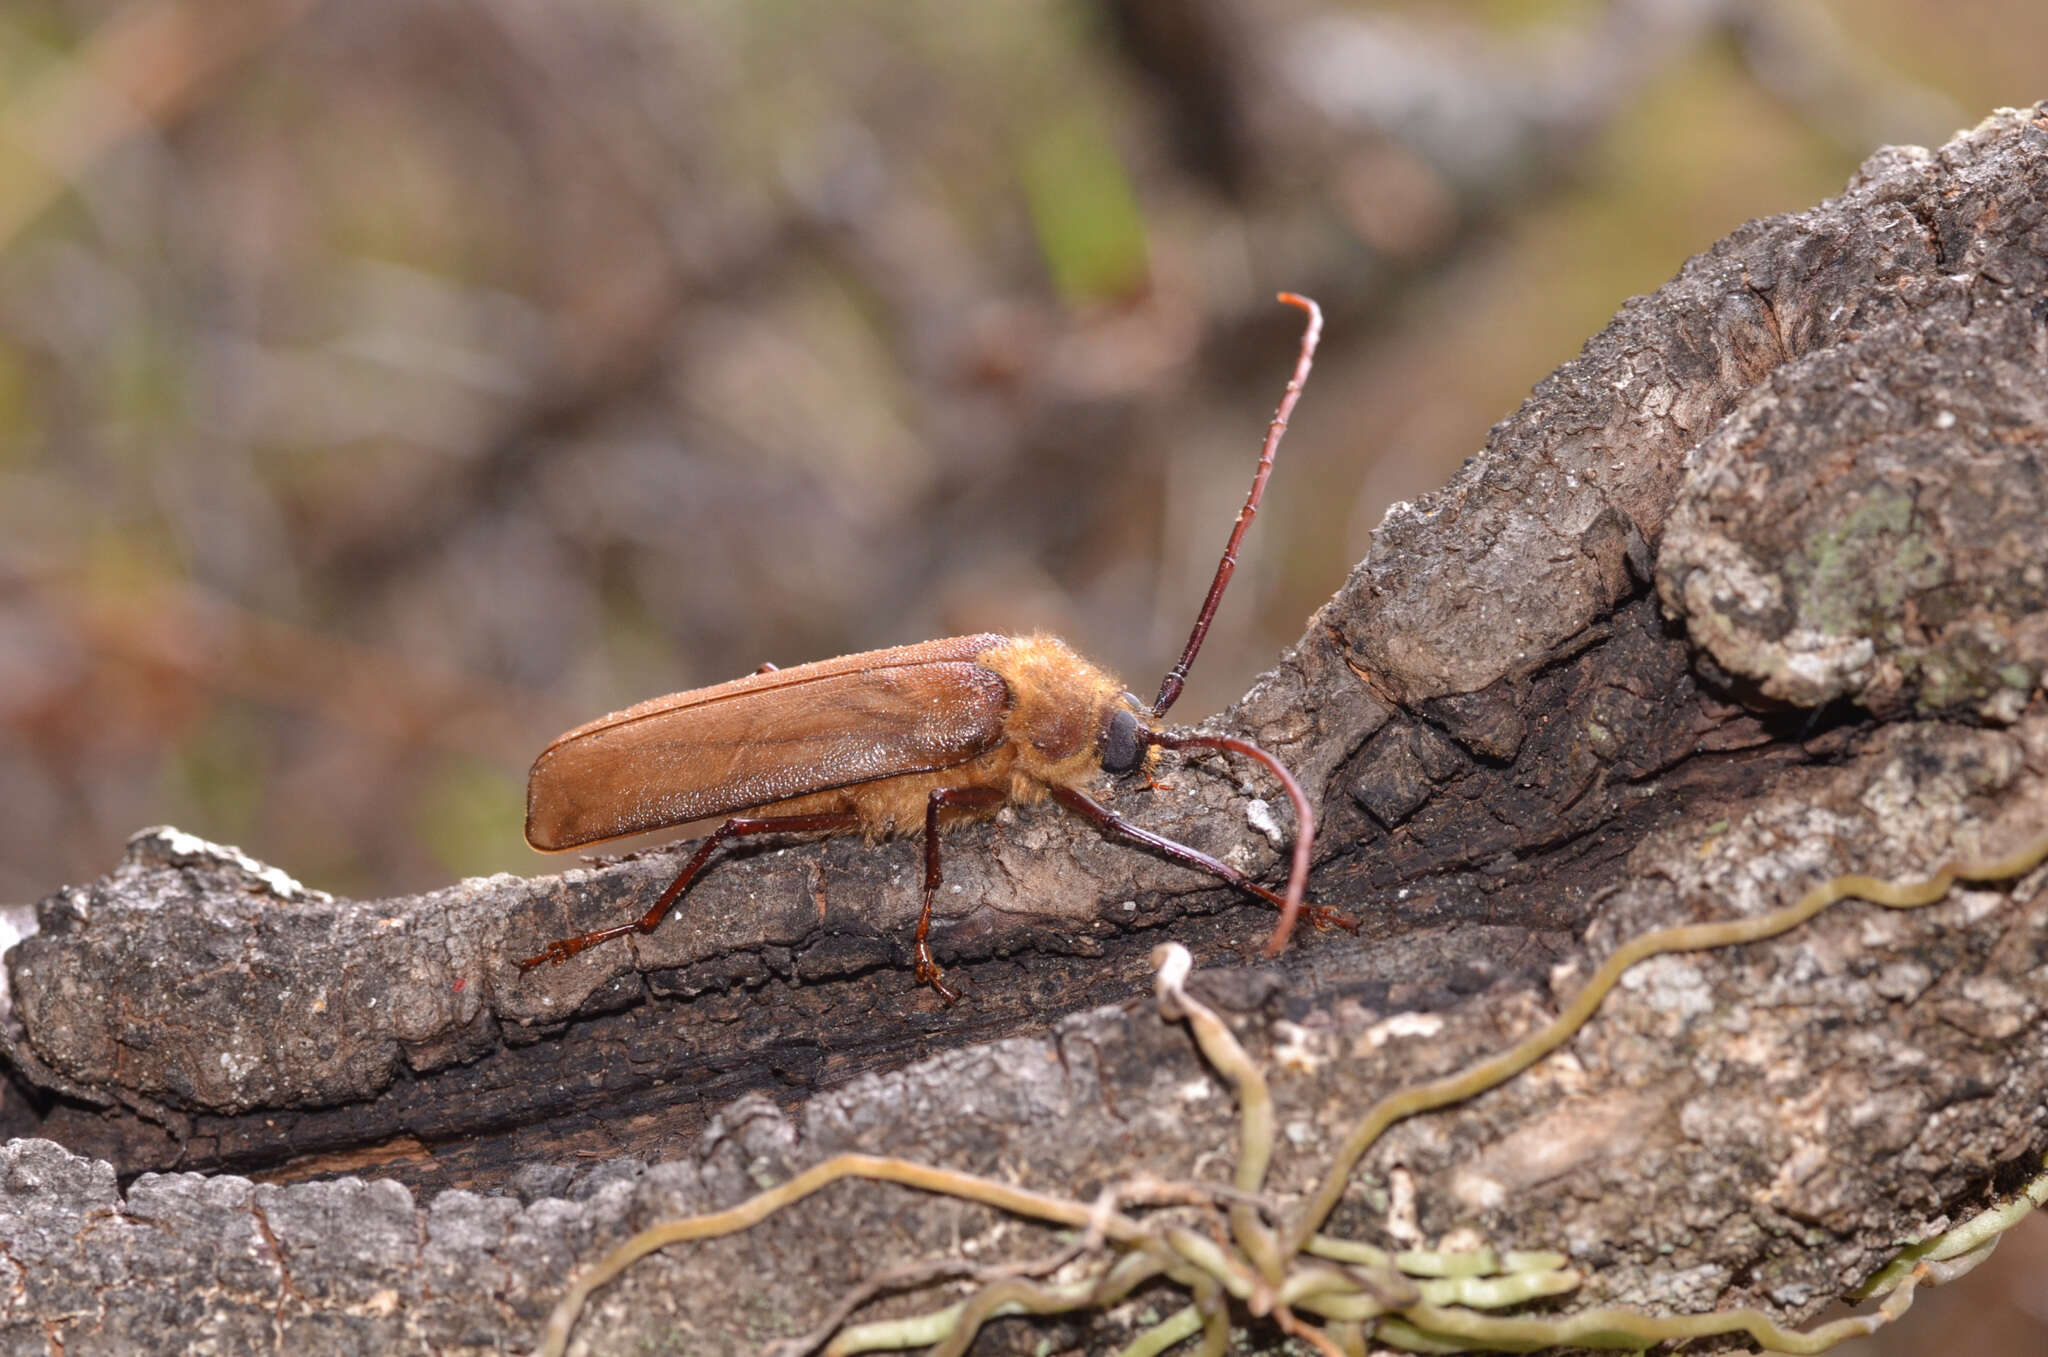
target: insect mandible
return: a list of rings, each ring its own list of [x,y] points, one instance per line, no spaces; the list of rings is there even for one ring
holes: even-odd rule
[[[1255,474],[1187,643],[1149,706],[1054,637],[987,634],[940,639],[782,668],[771,666],[731,682],[653,699],[563,733],[535,759],[528,781],[526,839],[537,850],[553,852],[717,816],[726,816],[647,911],[636,919],[556,941],[518,964],[522,970],[567,960],[598,942],[654,929],[696,881],[717,849],[731,839],[767,833],[863,833],[872,838],[924,828],[924,897],[914,940],[915,974],[950,1004],[955,998],[928,946],[934,896],[941,882],[939,833],[943,823],[988,816],[1004,806],[1051,798],[1109,835],[1119,835],[1258,897],[1281,910],[1265,953],[1279,954],[1301,914],[1314,833],[1314,815],[1300,786],[1280,760],[1246,740],[1159,728],[1181,689],[1236,566],[1237,550],[1261,500],[1279,443],[1311,367],[1323,320],[1316,302],[1284,292],[1279,299],[1306,313],[1295,369],[1263,442]],[[1277,776],[1295,808],[1297,826],[1286,893],[1278,895],[1214,857],[1126,821],[1083,790],[1105,776],[1146,768],[1160,749],[1211,748],[1253,758]],[[1315,922],[1356,927],[1336,912],[1310,906]]]

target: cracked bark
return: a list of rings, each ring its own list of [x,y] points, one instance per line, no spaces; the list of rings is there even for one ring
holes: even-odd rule
[[[1360,936],[1307,935],[1277,964],[1252,961],[1270,918],[1194,876],[1037,807],[950,836],[937,951],[968,998],[943,1011],[905,967],[918,875],[916,843],[840,841],[738,849],[658,933],[523,977],[509,959],[630,909],[675,868],[667,854],[531,881],[500,876],[405,900],[333,901],[184,835],[146,832],[109,876],[42,902],[37,933],[8,955],[15,1086],[0,1179],[0,1332],[11,1349],[467,1350],[528,1343],[568,1272],[650,1219],[724,1204],[838,1150],[894,1152],[1084,1197],[1125,1174],[1225,1177],[1234,1110],[1187,1040],[1144,1005],[1146,952],[1171,935],[1204,964],[1197,983],[1272,1065],[1284,1139],[1274,1188],[1300,1192],[1374,1097],[1497,1049],[1542,1021],[1616,942],[1657,925],[1763,911],[1844,870],[1915,878],[1951,857],[2001,853],[2048,823],[2048,107],[2000,114],[1938,151],[1881,151],[1837,200],[1742,228],[1619,316],[1530,397],[1448,487],[1389,513],[1365,559],[1291,652],[1220,723],[1279,751],[1322,803],[1314,897],[1364,918]],[[1589,1280],[1568,1302],[1686,1311],[1749,1303],[1805,1320],[1913,1238],[1974,1212],[2048,1151],[2048,872],[1904,914],[1848,903],[1776,942],[1640,966],[1570,1046],[1494,1093],[1399,1126],[1368,1156],[1332,1227],[1386,1243],[1391,1174],[1411,1177],[1423,1236],[1471,1227],[1502,1246],[1568,1249]],[[840,1289],[887,1265],[972,1245],[981,1259],[1048,1248],[1031,1228],[889,1187],[842,1186],[743,1235],[646,1261],[601,1297],[582,1332],[601,1350],[737,1351],[807,1327]],[[1210,758],[1117,792],[1121,813],[1273,879],[1280,854],[1246,819],[1259,776]],[[1086,1325],[1003,1322],[989,1349],[1108,1345],[1131,1312]]]

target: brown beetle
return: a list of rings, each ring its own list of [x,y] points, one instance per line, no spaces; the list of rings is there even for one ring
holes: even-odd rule
[[[1297,782],[1276,758],[1246,741],[1156,728],[1182,687],[1236,564],[1236,551],[1261,499],[1281,437],[1311,366],[1322,325],[1315,302],[1283,292],[1280,299],[1307,314],[1295,371],[1267,432],[1255,476],[1187,644],[1150,707],[1054,637],[985,634],[936,640],[760,672],[730,682],[654,699],[566,732],[537,757],[528,780],[526,839],[536,850],[558,851],[719,815],[730,816],[708,837],[653,905],[638,919],[554,942],[520,968],[567,960],[598,941],[654,929],[728,839],[779,832],[862,832],[871,838],[923,827],[926,842],[923,906],[915,936],[915,974],[951,1002],[927,943],[934,895],[941,881],[938,835],[942,822],[986,816],[1006,804],[1052,798],[1096,824],[1264,899],[1282,910],[1266,954],[1280,952],[1301,909],[1315,823]],[[1276,895],[1220,860],[1124,821],[1082,789],[1102,776],[1140,769],[1162,748],[1212,747],[1253,757],[1277,775],[1295,807],[1298,825],[1286,895]],[[1311,906],[1316,922],[1356,926],[1340,915]]]

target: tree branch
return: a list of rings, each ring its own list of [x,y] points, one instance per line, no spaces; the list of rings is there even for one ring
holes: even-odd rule
[[[943,1011],[904,966],[917,899],[916,845],[840,840],[733,854],[656,934],[523,976],[511,960],[645,901],[675,866],[667,854],[530,882],[497,877],[406,900],[336,902],[174,832],[145,832],[113,874],[42,902],[39,932],[8,954],[18,1066],[120,1103],[112,1113],[70,1096],[8,1102],[13,1124],[109,1162],[22,1140],[4,1151],[8,1325],[165,1351],[199,1332],[264,1334],[300,1351],[528,1343],[570,1271],[649,1220],[726,1205],[839,1152],[896,1154],[1080,1199],[1135,1175],[1223,1180],[1237,1113],[1182,1031],[1143,1006],[1147,951],[1169,933],[1211,967],[1193,980],[1267,1070],[1283,1149],[1264,1191],[1298,1202],[1368,1106],[1393,1089],[1458,1069],[1541,1026],[1616,946],[1652,928],[1762,913],[1845,871],[1899,879],[2010,850],[2048,826],[2048,390],[2044,388],[2048,107],[2001,114],[1937,152],[1882,151],[1837,200],[1742,228],[1620,316],[1534,394],[1448,487],[1390,513],[1366,558],[1292,651],[1220,723],[1282,754],[1322,806],[1313,898],[1369,921],[1361,936],[1304,935],[1277,964],[1251,964],[1269,917],[1205,880],[1036,806],[950,837],[939,954],[968,997]],[[2048,883],[2042,872],[1902,914],[1846,902],[1774,942],[1644,962],[1569,1045],[1491,1093],[1397,1125],[1368,1153],[1327,1229],[1394,1247],[1468,1230],[1503,1248],[1564,1250],[1584,1279],[1566,1306],[1634,1305],[1673,1314],[1746,1304],[1796,1322],[2039,1167],[2048,1139]],[[602,1351],[680,1339],[693,1351],[738,1351],[810,1328],[838,1294],[895,1265],[962,1251],[984,1264],[1053,1252],[1035,1228],[883,1184],[837,1187],[744,1233],[646,1260],[605,1291],[585,1323]],[[1116,793],[1119,812],[1274,881],[1281,853],[1253,823],[1262,775],[1207,757]],[[1125,1329],[1116,1315],[1045,1321],[1092,1350]],[[352,1167],[378,1178],[256,1186],[226,1170],[292,1179]],[[1033,1346],[1046,1333],[1009,1319],[989,1341]],[[214,1176],[115,1178],[175,1166]],[[203,1297],[166,1326],[163,1304]]]

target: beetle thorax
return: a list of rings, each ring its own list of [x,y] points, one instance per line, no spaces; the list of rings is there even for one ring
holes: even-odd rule
[[[976,662],[1002,676],[1011,693],[1011,707],[1005,721],[1005,734],[1017,750],[1015,780],[1040,784],[1074,786],[1091,780],[1101,772],[1101,739],[1108,713],[1121,702],[1123,684],[1086,660],[1057,638],[1041,635],[1013,639],[976,657]]]

